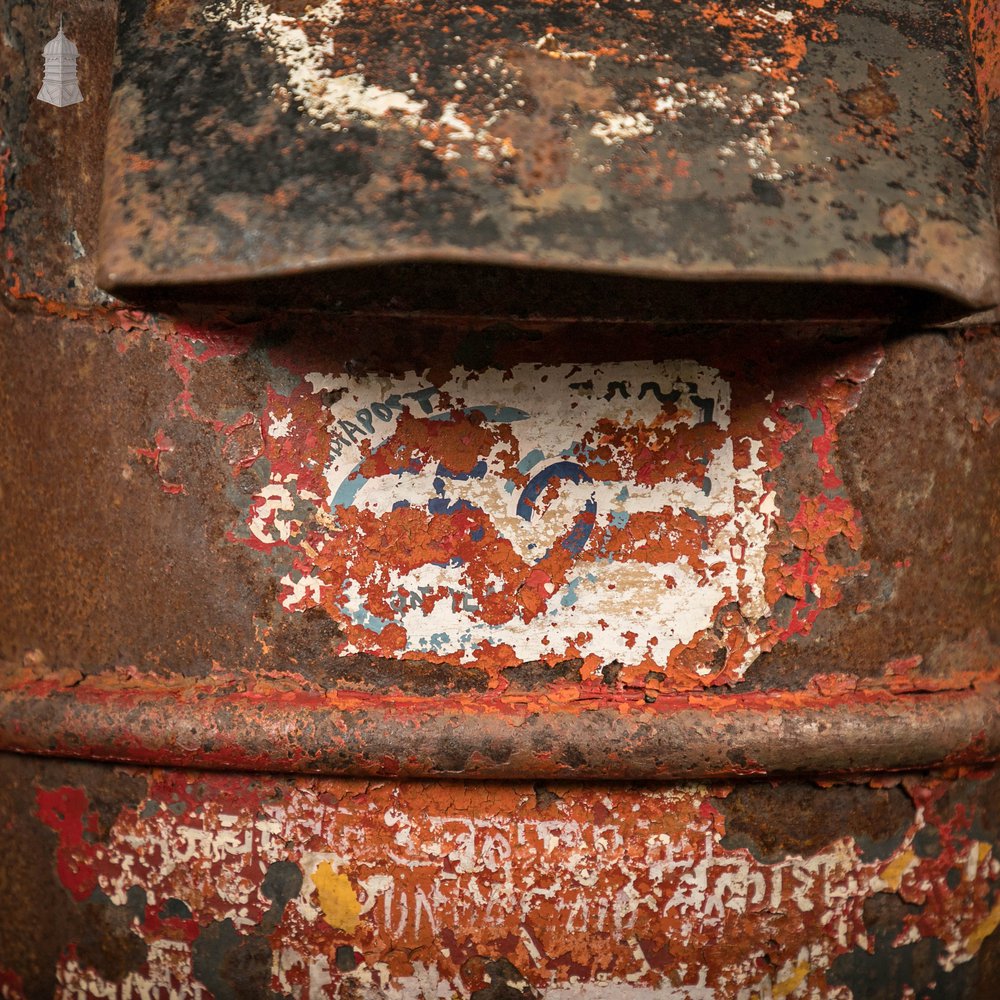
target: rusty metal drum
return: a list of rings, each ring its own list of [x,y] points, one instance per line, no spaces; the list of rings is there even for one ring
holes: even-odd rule
[[[1000,990],[998,779],[1000,667],[1000,248],[995,219],[998,17],[989,3],[823,0],[797,5],[514,3],[490,8],[438,3],[86,0],[67,19],[84,101],[64,108],[38,102],[32,74],[5,79],[0,122],[0,233],[4,282],[0,363],[0,822],[3,826],[0,992],[2,997],[556,998],[994,998]],[[9,2],[0,11],[4,59],[37,69],[57,22],[47,8]]]

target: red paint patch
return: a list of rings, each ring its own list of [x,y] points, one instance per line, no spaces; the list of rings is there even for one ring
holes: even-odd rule
[[[94,845],[98,832],[97,814],[90,810],[87,794],[79,788],[65,786],[54,790],[36,789],[37,814],[40,820],[57,833],[59,840],[56,858],[56,867],[60,880],[78,902],[90,897],[97,884],[97,873],[93,863]]]

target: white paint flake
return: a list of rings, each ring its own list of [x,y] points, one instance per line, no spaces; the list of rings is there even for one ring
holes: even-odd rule
[[[345,15],[341,0],[329,0],[309,9],[298,18],[275,13],[268,4],[246,0],[224,0],[206,7],[205,16],[210,21],[224,21],[232,31],[252,34],[269,46],[274,56],[288,71],[287,87],[299,108],[327,128],[339,129],[339,119],[354,116],[380,117],[390,112],[397,112],[403,115],[419,115],[425,105],[404,93],[388,90],[368,82],[360,72],[331,77],[325,66],[325,60],[333,54],[333,34],[317,44],[311,40],[303,25],[329,30],[335,28]]]

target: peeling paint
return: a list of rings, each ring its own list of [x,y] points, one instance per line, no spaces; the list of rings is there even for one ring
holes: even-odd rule
[[[318,891],[320,907],[323,912],[323,920],[335,929],[352,935],[357,927],[361,907],[354,890],[347,875],[336,872],[328,861],[323,861],[310,876]]]
[[[505,56],[499,48],[485,61],[454,65],[453,99],[436,119],[427,112],[429,101],[413,98],[429,89],[419,67],[410,73],[409,91],[387,90],[358,72],[344,72],[343,67],[361,61],[349,46],[366,14],[355,5],[332,0],[289,15],[280,12],[280,5],[225,0],[207,6],[204,15],[209,22],[224,22],[233,33],[255,35],[287,71],[287,84],[274,86],[273,96],[286,110],[290,100],[322,128],[339,131],[357,120],[393,119],[421,135],[421,145],[445,159],[461,158],[460,146],[472,142],[476,158],[490,161],[520,154],[517,141],[496,127],[505,115],[520,113],[526,103],[520,95],[515,37],[506,39],[516,54]],[[791,10],[773,11],[766,8],[721,10],[715,3],[702,4],[692,18],[705,29],[729,29],[717,37],[730,39],[728,56],[760,80],[761,90],[740,95],[734,86],[701,80],[692,67],[676,66],[680,78],[658,77],[654,87],[639,94],[645,110],[624,112],[599,109],[590,132],[609,146],[653,133],[662,123],[684,117],[684,108],[710,110],[746,127],[750,134],[720,151],[720,158],[735,156],[740,146],[752,170],[764,177],[782,178],[781,166],[771,156],[773,130],[782,119],[799,108],[791,98],[794,87],[776,87],[773,99],[765,85],[794,76],[808,44],[836,40],[836,25],[822,17],[822,8],[838,6],[824,0]],[[550,59],[583,63],[593,74],[598,64],[629,62],[629,28],[597,3],[576,14],[600,37],[600,45],[589,51],[566,47],[567,28],[552,26],[530,46]],[[635,59],[657,67],[673,68],[670,51],[637,52]],[[657,15],[647,9],[629,11],[636,22],[652,22]],[[407,12],[397,6],[385,14],[409,25]],[[476,11],[478,21],[500,21],[495,13],[482,9]],[[773,46],[782,58],[759,55],[764,45]],[[466,44],[459,27],[453,42]]]
[[[172,304],[169,317],[110,299],[92,285],[97,222],[82,200],[102,166],[87,150],[101,129],[19,119],[17,86],[4,106],[0,172],[5,354],[0,403],[5,528],[0,736],[4,749],[181,767],[159,772],[2,756],[0,825],[15,860],[3,870],[0,998],[474,997],[868,1000],[885,983],[907,996],[992,989],[1000,913],[994,774],[978,770],[1000,754],[990,519],[998,424],[994,328],[946,334],[897,309],[896,282],[988,305],[997,268],[982,139],[971,127],[974,76],[988,131],[997,96],[991,4],[974,1],[971,67],[960,6],[949,0],[931,18],[896,3],[718,4],[520,4],[516,11],[383,2],[127,3],[105,202],[127,264],[155,262],[157,280],[210,279],[412,254],[602,269],[617,276],[608,305],[578,277],[567,322],[475,282],[470,290],[431,284],[431,311],[412,307],[426,272],[397,272],[378,310],[333,296],[315,311],[292,281],[272,300],[241,288],[231,309]],[[812,325],[757,326],[730,305],[733,324],[700,325],[733,277],[799,279],[798,300],[843,277],[866,284],[894,325]],[[687,291],[698,325],[634,294],[626,273],[727,279]],[[0,55],[22,58],[42,17],[23,3],[0,15]],[[523,777],[745,779],[726,785],[525,784]],[[100,2],[91,25],[110,89],[112,3]],[[413,775],[504,777],[504,784],[406,782]],[[261,776],[265,770],[373,775],[373,780]],[[226,79],[213,98],[183,88],[203,79]],[[887,773],[946,765],[936,777]],[[634,297],[646,324],[619,315]],[[789,775],[826,775],[818,788]]]
[[[764,566],[774,511],[759,440],[731,435],[729,387],[715,371],[690,361],[662,364],[531,366],[475,374],[459,371],[435,384],[421,377],[353,379],[310,373],[313,394],[273,400],[273,410],[262,419],[272,479],[251,505],[248,541],[255,546],[296,545],[301,553],[294,574],[283,579],[285,608],[324,607],[348,637],[343,653],[407,654],[489,666],[514,659],[557,661],[576,656],[631,666],[666,667],[674,653],[713,627],[722,607],[738,608],[722,626],[745,636],[731,641],[743,668],[753,657],[742,652],[755,644],[755,621],[765,615]],[[313,520],[303,512],[310,504],[324,511]]]
[[[931,938],[937,943],[939,977],[970,961],[997,926],[1000,871],[995,845],[972,832],[976,812],[944,802],[950,781],[906,779],[912,819],[892,829],[899,842],[882,854],[845,830],[807,850],[762,863],[746,848],[726,847],[728,785],[638,788],[567,785],[546,793],[526,785],[397,785],[307,780],[281,784],[222,775],[148,771],[148,796],[117,811],[106,835],[91,843],[73,842],[60,878],[75,887],[72,871],[86,866],[113,903],[122,904],[131,886],[142,885],[149,915],[176,899],[201,927],[228,925],[232,942],[254,940],[266,923],[270,989],[295,998],[335,996],[348,984],[386,998],[467,995],[491,977],[519,980],[538,995],[639,998],[662,995],[710,1000],[795,996],[863,997],[827,978],[839,957]],[[60,964],[61,996],[142,996],[167,988],[195,998],[203,988],[192,971],[192,944],[145,917],[131,929],[149,945],[149,964],[120,983],[121,991],[67,956]],[[262,874],[277,864],[312,873],[271,924],[272,902],[261,889]],[[888,945],[867,927],[867,902],[889,895],[911,902],[895,940]],[[332,959],[349,946],[346,972]],[[490,955],[508,963],[485,973]],[[899,793],[860,789],[860,798]],[[70,788],[46,793],[67,800]]]
[[[251,503],[245,530],[231,534],[262,552],[290,547],[296,552],[293,571],[282,576],[282,605],[291,612],[320,607],[338,623],[346,640],[341,651],[501,668],[514,661],[584,659],[586,672],[613,660],[638,680],[649,670],[666,670],[669,684],[682,688],[740,678],[758,653],[790,635],[807,633],[821,611],[839,603],[841,581],[865,568],[839,565],[825,554],[832,538],[842,536],[853,550],[861,545],[858,514],[844,497],[830,457],[837,425],[878,362],[861,359],[853,383],[831,381],[812,404],[822,419],[822,433],[812,441],[831,495],[802,496],[800,509],[782,532],[771,481],[784,442],[795,432],[777,399],[755,421],[731,420],[731,387],[716,369],[691,361],[601,365],[519,365],[505,371],[453,371],[446,377],[360,378],[312,371],[290,395],[274,393],[259,420],[270,478]],[[796,602],[791,623],[767,622],[782,595]]]

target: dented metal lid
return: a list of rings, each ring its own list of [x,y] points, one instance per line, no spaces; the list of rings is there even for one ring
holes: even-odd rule
[[[101,276],[108,289],[235,281],[397,261],[469,262],[695,280],[882,283],[931,290],[973,310],[998,302],[998,242],[963,3],[884,0],[732,5],[696,0],[668,4],[513,1],[502,5],[325,0],[218,0],[212,2],[133,0],[123,4],[102,213]]]

